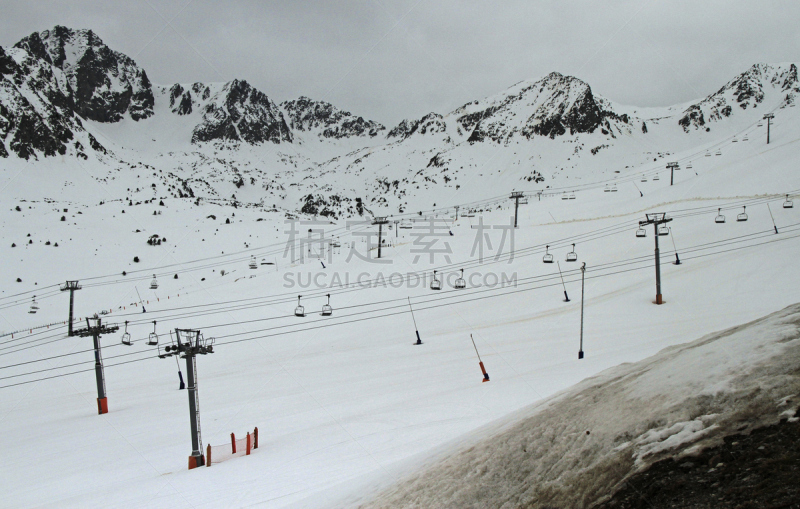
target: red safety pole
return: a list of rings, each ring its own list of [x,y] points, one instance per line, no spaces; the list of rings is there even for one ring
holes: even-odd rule
[[[231,433],[232,455],[236,453],[236,446],[235,437],[234,433]]]
[[[211,445],[209,444],[207,444],[207,453],[206,457],[207,459],[206,466],[209,467],[210,467],[212,462],[211,451]]]
[[[258,429],[259,428],[255,427],[254,432],[254,449],[258,448]]]
[[[246,442],[246,455],[249,455],[251,450],[251,436],[249,432],[247,433]]]

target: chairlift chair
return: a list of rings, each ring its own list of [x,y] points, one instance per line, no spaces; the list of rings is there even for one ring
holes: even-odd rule
[[[331,316],[333,311],[331,306],[330,305],[330,294],[327,294],[328,301],[327,304],[323,305],[321,315],[324,316]]]
[[[298,304],[294,312],[295,316],[300,317],[305,317],[304,307],[300,304],[301,295],[298,295]]]
[[[569,195],[569,199],[572,200],[576,199],[576,196],[574,192],[573,192]]]
[[[31,306],[28,312],[30,314],[36,314],[39,308],[36,302],[35,297],[34,295],[32,301]]]
[[[616,192],[618,191],[617,188],[616,184],[614,184],[613,188],[612,186],[611,192]]]
[[[158,283],[156,277],[156,275],[154,274],[150,284],[150,289],[158,289]]]
[[[665,225],[660,225],[657,232],[659,236],[668,236],[670,232],[670,229]]]
[[[547,245],[546,248],[546,252],[544,256],[543,257],[543,263],[553,263],[553,255],[549,253],[549,245]]]
[[[691,161],[689,162],[688,163],[686,167],[688,169],[692,169],[693,167]]]
[[[715,156],[720,156],[722,155],[721,150],[722,149],[718,149],[715,153]]]
[[[646,231],[643,227],[639,227],[636,232],[636,237],[639,238],[646,238]]]
[[[745,135],[742,140],[744,142],[750,141],[749,140],[749,139],[747,135]]]
[[[121,339],[121,344],[128,346],[132,345],[131,335],[128,333],[127,329],[128,321],[125,321],[125,331],[122,336]]]
[[[251,256],[249,267],[251,269],[257,269],[258,267],[257,261],[255,257],[256,256]]]
[[[744,222],[748,220],[748,216],[746,213],[746,206],[743,206],[743,211],[742,213],[737,215],[737,222]]]
[[[648,181],[645,175],[642,175],[641,182],[644,183]]]
[[[659,175],[657,174],[655,174],[653,178],[653,181],[659,181],[660,179]]]
[[[763,127],[763,123],[759,121],[757,125],[757,127]]]
[[[787,193],[785,202],[783,204],[783,208],[793,208],[793,201],[790,199],[788,194]]]
[[[158,357],[162,359],[166,358],[172,355],[178,355],[179,351],[178,347],[173,339],[172,332],[171,330],[169,333],[169,342],[166,344],[162,344],[164,343],[158,345]]]
[[[715,223],[725,223],[725,216],[721,214],[721,209],[722,208],[718,209],[718,214],[715,218]]]
[[[705,153],[705,157],[710,157],[711,155],[710,151],[708,151]]]
[[[461,272],[461,277],[457,278],[453,286],[457,289],[464,289],[466,286],[466,282],[463,276],[464,269],[462,267]]]
[[[577,261],[578,257],[575,251],[575,245],[573,242],[572,247],[572,251],[566,254],[566,261],[569,262],[573,262]]]
[[[610,188],[607,184],[604,189],[604,192],[610,192]]]
[[[158,345],[159,341],[158,336],[156,333],[156,322],[154,319],[153,323],[154,327],[154,332],[150,333],[146,344],[150,346]]]
[[[437,271],[434,271],[433,276],[433,280],[431,281],[430,288],[432,290],[441,290],[442,286],[441,287],[441,282],[437,277]]]
[[[562,195],[561,199],[564,200],[568,200],[569,198],[565,191]]]
[[[737,143],[738,141],[738,140],[735,136],[732,140],[732,143]]]

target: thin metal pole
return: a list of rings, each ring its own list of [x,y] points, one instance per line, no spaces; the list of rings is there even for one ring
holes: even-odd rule
[[[584,359],[583,344],[584,318],[584,285],[586,265],[584,261],[581,267],[582,276],[581,295],[581,309],[580,332],[580,343],[579,350],[578,359]]]
[[[674,239],[674,235],[670,228],[669,227],[670,236],[673,243],[674,250],[675,250],[676,261],[674,263],[675,265],[679,265],[681,264],[675,243]]]
[[[476,355],[478,356],[479,362],[483,362],[482,361],[479,354],[472,334],[470,334],[470,337],[473,343],[474,349],[475,347]]]
[[[565,300],[565,302],[569,302],[570,300],[568,296],[563,278],[563,275],[560,268],[560,261],[557,261],[557,264],[562,283],[562,286],[564,290]]]
[[[773,224],[775,231],[776,234],[778,234],[778,230],[775,222],[774,217],[771,212],[771,208],[769,207],[769,203],[767,203],[768,208]]]
[[[412,316],[412,319],[414,323],[415,327],[416,330],[417,326],[414,315],[412,306],[411,305],[410,301],[410,297],[407,297],[408,302]]]
[[[413,322],[414,322],[417,340],[416,345],[422,344],[421,338],[418,329],[415,319],[413,309],[412,305],[411,307],[410,297],[407,297],[409,306],[411,313]]]
[[[518,224],[517,217],[518,219],[518,214],[519,196],[515,196],[515,209],[514,224],[514,228],[517,228]]]

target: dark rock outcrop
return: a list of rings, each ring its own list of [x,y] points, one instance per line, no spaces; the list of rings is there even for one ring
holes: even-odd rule
[[[299,131],[317,131],[319,136],[325,138],[338,139],[354,137],[375,137],[387,128],[382,125],[339,109],[329,103],[322,101],[315,101],[307,97],[303,96],[296,100],[288,101],[281,103],[281,107],[286,111],[290,127]]]
[[[154,97],[151,84],[145,72],[128,56],[112,50],[91,30],[74,30],[61,26],[57,26],[50,30],[34,33],[18,42],[15,47],[25,49],[34,57],[48,63],[63,73],[62,91],[76,113],[85,118],[101,122],[115,122],[121,120],[126,112],[135,120],[147,118],[153,114]]]
[[[192,143],[222,141],[245,142],[251,144],[260,144],[266,141],[275,143],[292,142],[292,134],[279,108],[266,95],[243,80],[235,80],[226,84],[205,106],[202,122],[193,130]]]

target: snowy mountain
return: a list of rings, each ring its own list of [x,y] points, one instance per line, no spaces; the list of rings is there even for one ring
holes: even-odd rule
[[[718,91],[686,109],[678,122],[685,131],[689,132],[690,128],[698,129],[705,128],[712,122],[717,122],[734,114],[740,109],[744,110],[756,108],[763,103],[767,92],[777,92],[783,95],[785,104],[790,105],[794,104],[800,91],[796,65],[792,63],[775,65],[763,64],[756,64],[729,82]]]
[[[117,122],[127,112],[134,121],[152,116],[154,98],[151,84],[145,72],[129,57],[110,49],[92,30],[74,30],[61,26],[57,26],[50,30],[34,33],[18,42],[15,47],[25,49],[36,59],[46,62],[63,73],[59,83],[70,105],[77,114],[85,118],[102,122]]]
[[[672,153],[712,142],[709,125],[713,122],[721,130],[712,136],[730,136],[754,124],[767,109],[792,105],[800,88],[795,64],[757,64],[703,100],[664,108],[639,108],[620,105],[595,93],[584,80],[554,72],[536,80],[523,81],[495,95],[469,102],[447,114],[432,112],[418,119],[407,119],[390,129],[376,122],[307,97],[278,103],[243,79],[220,83],[151,85],[146,74],[132,59],[107,47],[92,30],[74,30],[59,26],[24,38],[12,48],[0,50],[0,141],[0,157],[47,158],[58,154],[100,161],[99,172],[109,174],[146,162],[174,176],[170,189],[183,188],[185,182],[198,181],[194,195],[216,199],[233,195],[255,204],[265,199],[247,184],[266,190],[276,206],[292,213],[321,211],[338,216],[357,210],[346,199],[360,198],[368,211],[379,214],[444,207],[457,196],[476,200],[483,195],[487,178],[502,188],[570,191],[620,171],[659,161]],[[669,147],[652,157],[651,147]]]
[[[579,79],[554,72],[535,82],[520,82],[497,96],[466,104],[452,113],[457,116],[457,122],[466,132],[470,132],[469,142],[482,141],[487,138],[495,142],[507,142],[512,136],[520,135],[528,139],[536,135],[552,138],[566,134],[591,133],[599,129],[605,134],[614,135],[614,130],[630,133],[631,129],[627,115],[619,115],[609,109],[603,109],[601,103],[596,100],[589,85]]]
[[[192,136],[192,143],[215,141],[242,141],[249,144],[259,144],[269,141],[275,143],[292,142],[292,134],[279,108],[263,93],[242,80],[233,80],[223,86],[222,90],[210,98],[203,108],[202,123],[195,127]]]

